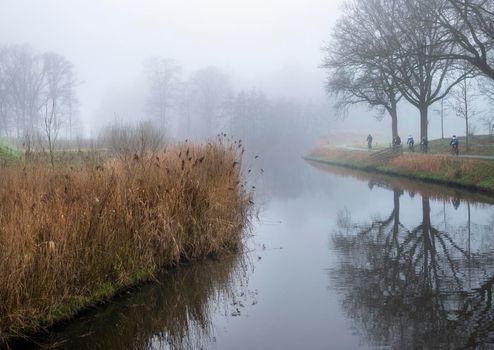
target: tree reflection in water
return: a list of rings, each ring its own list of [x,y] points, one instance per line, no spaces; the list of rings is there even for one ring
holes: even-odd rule
[[[241,299],[245,303],[254,296],[246,288],[246,276],[247,264],[241,255],[217,262],[209,262],[180,267],[163,275],[158,282],[143,286],[134,294],[124,296],[98,310],[84,316],[83,320],[69,324],[58,331],[50,334],[50,339],[38,339],[42,347],[74,349],[192,349],[208,348],[215,340],[211,316],[220,307],[224,308],[223,312],[229,316]],[[38,347],[33,342],[29,347]]]
[[[339,253],[339,266],[330,271],[331,278],[342,299],[342,306],[365,341],[374,346],[390,346],[397,349],[443,349],[486,348],[494,343],[494,314],[492,308],[492,290],[494,282],[494,251],[485,252],[485,248],[471,253],[471,235],[491,231],[491,225],[471,225],[470,202],[458,209],[459,203],[453,201],[459,216],[465,211],[465,225],[443,224],[447,229],[440,230],[431,220],[431,200],[424,194],[420,200],[421,214],[415,227],[405,227],[400,220],[400,199],[404,191],[393,187],[393,210],[384,220],[376,219],[367,224],[354,223],[348,211],[339,212],[338,230],[333,237],[333,249]]]

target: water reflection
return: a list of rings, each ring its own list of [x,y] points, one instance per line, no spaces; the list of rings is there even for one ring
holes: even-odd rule
[[[390,189],[391,213],[383,213],[365,223],[355,221],[348,210],[339,211],[338,228],[332,237],[333,248],[338,254],[338,266],[330,270],[330,276],[341,298],[341,305],[366,343],[375,346],[390,346],[395,349],[449,349],[482,348],[494,343],[494,314],[492,308],[492,286],[494,282],[494,252],[492,245],[494,239],[490,225],[471,223],[472,204],[468,201],[461,202],[459,196],[432,200],[424,189],[418,199],[411,190],[410,196],[404,196],[403,186],[397,187],[383,183],[379,186]],[[455,216],[450,220],[446,219],[447,206],[451,206]],[[372,179],[368,188],[373,188],[377,182]],[[401,218],[406,216],[407,225],[403,224]],[[408,210],[401,209],[404,201]]]
[[[50,334],[50,339],[43,339],[37,344],[31,343],[30,347],[73,349],[191,349],[209,348],[216,341],[211,319],[213,313],[221,312],[228,316],[239,311],[237,305],[252,297],[245,287],[245,273],[247,266],[241,256],[218,262],[211,262],[180,267],[160,277],[158,286],[154,283],[142,287],[129,295],[124,295],[113,302],[85,315],[82,319]],[[22,349],[28,345],[21,344]]]

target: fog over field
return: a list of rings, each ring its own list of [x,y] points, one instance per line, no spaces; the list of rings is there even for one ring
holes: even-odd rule
[[[335,119],[336,115],[330,99],[323,90],[326,74],[320,67],[323,59],[322,47],[330,41],[331,31],[341,13],[341,0],[306,0],[280,1],[245,0],[233,1],[221,0],[201,1],[115,0],[93,1],[69,0],[1,0],[0,5],[0,43],[4,45],[28,44],[34,51],[58,53],[72,62],[77,78],[79,133],[85,137],[95,136],[103,125],[112,121],[153,120],[149,106],[149,60],[153,57],[172,59],[180,69],[177,79],[183,82],[190,81],[198,70],[213,66],[225,79],[225,94],[255,90],[264,94],[271,104],[276,104],[282,99],[301,106],[301,125],[312,125],[317,132],[307,132],[297,129],[301,137],[320,135],[342,131],[361,134],[374,133],[384,140],[390,139],[389,130],[390,120],[386,115],[381,123],[373,118],[375,111],[369,111],[365,105],[350,109],[345,121]],[[188,136],[178,102],[173,100],[167,113],[166,133],[181,138]],[[399,130],[403,137],[410,133],[418,134],[419,130],[417,110],[402,102],[399,106],[400,121]],[[446,133],[461,133],[463,121],[449,112]],[[432,137],[440,136],[439,114],[431,110],[430,133]],[[225,121],[213,126],[217,132],[224,127]]]

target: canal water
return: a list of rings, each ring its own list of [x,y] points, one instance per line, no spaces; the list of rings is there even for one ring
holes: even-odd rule
[[[114,302],[89,311],[76,321],[54,330],[49,336],[34,339],[31,346],[72,349],[494,349],[494,315],[492,304],[494,277],[494,207],[490,198],[453,189],[328,167],[298,160],[273,169],[267,168],[257,180],[257,212],[244,254],[222,260],[179,267],[160,276],[156,282],[125,293]]]

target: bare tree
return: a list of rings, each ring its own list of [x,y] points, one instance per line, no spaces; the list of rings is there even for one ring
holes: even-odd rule
[[[436,9],[437,15],[436,19],[447,35],[444,36],[443,41],[455,42],[455,50],[448,53],[444,53],[436,56],[445,59],[455,59],[464,60],[468,62],[489,78],[494,80],[494,58],[492,50],[494,43],[494,2],[491,0],[446,0],[446,6]]]
[[[149,84],[148,110],[152,117],[158,120],[162,130],[166,129],[168,115],[169,109],[173,106],[176,101],[179,87],[179,79],[181,71],[181,68],[175,60],[167,58],[153,57],[148,61],[146,66]]]
[[[61,125],[61,120],[56,111],[57,106],[55,99],[51,99],[45,102],[42,108],[43,110],[43,123],[42,127],[47,139],[49,153],[52,166],[54,166],[54,149],[56,141],[57,140]],[[29,140],[26,142],[30,142]]]
[[[470,138],[471,130],[469,130],[471,124],[471,120],[477,115],[478,111],[476,107],[476,102],[478,95],[475,90],[475,81],[471,78],[465,78],[452,90],[451,97],[451,101],[452,107],[455,112],[457,116],[465,120],[466,152],[470,151],[469,150]]]
[[[380,38],[375,35],[377,24],[364,1],[349,1],[344,8],[344,14],[336,26],[330,43],[323,49],[326,54],[322,67],[327,70],[326,90],[335,97],[337,110],[344,112],[350,105],[365,103],[372,107],[377,107],[388,112],[392,122],[392,137],[395,138],[398,134],[398,126],[397,105],[402,96],[398,90],[394,80],[396,74],[394,65],[390,64],[390,61],[368,54],[380,45]]]
[[[444,0],[430,0],[427,5],[415,0],[388,0],[384,1],[372,0],[365,4],[375,23],[375,33],[381,40],[381,45],[376,47],[375,56],[383,58],[393,65],[394,69],[389,72],[393,77],[397,87],[408,102],[417,108],[420,113],[420,130],[422,138],[428,138],[428,111],[430,106],[444,98],[454,86],[464,79],[465,75],[459,76],[451,74],[457,69],[454,59],[436,59],[437,56],[443,56],[454,51],[454,43],[443,40],[443,31],[436,23],[437,11],[431,11],[431,8],[442,8]]]
[[[63,57],[55,53],[48,53],[42,54],[27,46],[6,45],[0,47],[0,133],[18,138],[22,143],[28,156],[36,143],[40,140],[40,130],[47,137],[48,147],[52,151],[60,128],[62,119],[69,119],[69,134],[71,134],[78,103],[75,90],[77,84],[74,70],[71,63]]]
[[[15,120],[15,133],[18,139],[24,138],[24,144],[30,145],[34,137],[39,120],[39,112],[41,103],[40,98],[42,92],[44,80],[43,60],[37,53],[27,46],[9,46],[7,49],[7,65],[6,69],[9,88],[11,96],[10,101],[10,109]],[[30,146],[27,147],[27,152],[30,152]]]
[[[229,80],[227,75],[217,68],[213,67],[208,67],[199,70],[194,73],[190,80],[194,93],[195,108],[204,135],[209,137],[213,136],[213,129],[214,125],[222,116],[225,98],[230,90]]]
[[[480,120],[484,126],[488,129],[488,134],[491,140],[494,134],[494,115],[491,110],[489,113],[480,118]]]
[[[43,118],[42,122],[47,141],[51,164],[54,166],[54,150],[63,120],[71,113],[71,102],[75,85],[74,73],[72,64],[64,57],[55,53],[47,53],[43,55],[44,88],[43,97],[41,108]]]
[[[441,121],[441,139],[444,139],[444,100],[446,99],[441,99],[440,104],[440,108],[434,109],[435,112],[439,114]]]
[[[494,103],[494,80],[484,75],[480,75],[477,79],[478,84],[477,89],[480,97],[482,97],[484,102],[486,102],[488,106],[482,113],[480,117],[480,121],[484,126],[487,130],[490,137],[492,138],[494,135],[494,115],[492,107]]]
[[[456,84],[464,78],[452,75],[456,68],[454,59],[440,59],[436,57],[453,52],[454,43],[443,40],[444,32],[437,23],[438,11],[431,11],[431,8],[441,8],[446,0],[431,0],[424,4],[417,0],[348,0],[346,15],[335,31],[337,45],[328,49],[334,54],[327,59],[328,67],[337,68],[328,85],[330,91],[338,91],[341,97],[340,102],[346,105],[353,103],[366,102],[371,105],[382,106],[392,114],[394,105],[401,96],[418,109],[420,114],[420,132],[422,138],[428,138],[428,111],[430,106],[444,98]]]

